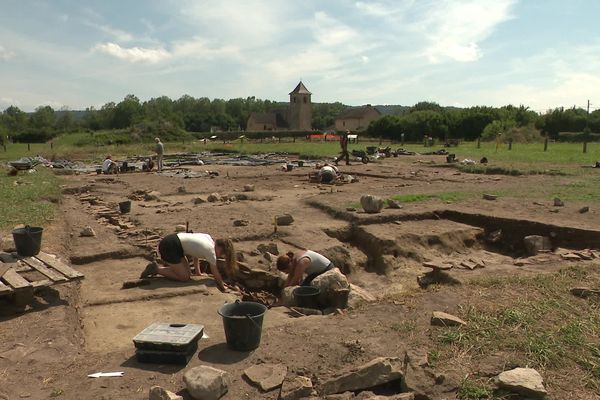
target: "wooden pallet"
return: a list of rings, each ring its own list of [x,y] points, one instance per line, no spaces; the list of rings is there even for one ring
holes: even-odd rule
[[[84,275],[69,266],[54,256],[46,253],[41,252],[34,257],[17,257],[11,254],[5,253],[0,253],[0,296],[13,295],[16,303],[25,304],[29,302],[33,299],[33,293],[35,289],[42,287],[65,283],[84,278]],[[33,279],[29,276],[33,274],[44,277],[41,279]]]

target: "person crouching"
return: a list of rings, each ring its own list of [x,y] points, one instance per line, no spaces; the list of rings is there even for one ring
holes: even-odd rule
[[[294,286],[310,286],[311,282],[318,276],[335,268],[332,262],[324,256],[312,250],[303,250],[295,253],[290,252],[277,258],[277,266],[278,270],[287,273],[288,277],[285,283],[285,287]]]

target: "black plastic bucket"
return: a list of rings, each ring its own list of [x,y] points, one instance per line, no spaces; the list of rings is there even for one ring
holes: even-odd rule
[[[131,209],[131,201],[124,201],[119,203],[119,208],[121,213],[124,214],[129,213]]]
[[[319,288],[311,286],[300,286],[294,289],[293,293],[295,301],[298,307],[317,309],[320,307],[319,300],[319,296],[320,292]]]
[[[259,347],[261,339],[263,318],[268,308],[261,303],[240,301],[239,300],[233,303],[226,303],[218,310],[218,314],[222,316],[227,345],[233,350],[240,351],[250,351]]]
[[[43,228],[26,226],[27,227],[14,229],[12,233],[18,255],[22,257],[29,257],[37,255],[40,251],[41,245]]]
[[[303,167],[304,165],[304,161],[300,160],[298,162],[297,161],[298,167]]]

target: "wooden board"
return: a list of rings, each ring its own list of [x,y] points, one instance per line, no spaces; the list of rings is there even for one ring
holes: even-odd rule
[[[29,281],[20,276],[12,267],[6,272],[2,278],[5,282],[9,284],[13,289],[17,290],[21,290],[27,288],[31,288],[32,286]]]
[[[3,295],[11,293],[13,291],[10,287],[5,285],[4,283],[0,282],[0,295]]]
[[[61,273],[68,278],[73,279],[80,279],[85,276],[62,262],[56,258],[53,257],[46,253],[40,252],[35,258],[41,261],[50,266]]]
[[[60,273],[50,269],[43,263],[37,259],[32,257],[28,257],[21,260],[21,261],[30,266],[53,281],[56,282],[64,282],[70,280]]]

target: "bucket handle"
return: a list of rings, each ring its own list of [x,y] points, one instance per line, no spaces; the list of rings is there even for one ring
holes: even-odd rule
[[[245,317],[258,329],[262,329],[252,318],[249,314],[245,314]],[[240,299],[236,299],[235,302],[237,304],[239,304],[241,302]],[[224,303],[227,304],[227,302]]]

